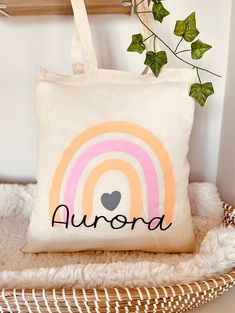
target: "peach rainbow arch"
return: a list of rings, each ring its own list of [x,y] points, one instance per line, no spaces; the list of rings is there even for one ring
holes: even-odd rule
[[[54,175],[50,192],[49,209],[50,218],[52,217],[54,209],[59,205],[60,193],[62,183],[66,170],[76,151],[85,143],[95,137],[107,133],[126,133],[140,139],[151,147],[160,163],[163,172],[165,189],[165,196],[164,211],[166,223],[170,223],[173,217],[175,198],[175,184],[172,166],[167,152],[160,140],[155,137],[154,134],[143,127],[132,123],[121,121],[112,121],[110,122],[102,123],[88,129],[76,137],[66,149]]]
[[[141,187],[140,180],[133,166],[131,166],[128,162],[121,160],[116,159],[112,159],[103,162],[96,166],[90,174],[89,174],[84,187],[83,202],[83,212],[89,219],[92,214],[93,203],[93,199],[92,195],[94,194],[94,190],[98,179],[106,172],[113,169],[121,171],[125,173],[128,179],[131,191],[131,195],[130,199],[131,204],[130,217],[131,219],[141,217],[142,205],[141,191]]]

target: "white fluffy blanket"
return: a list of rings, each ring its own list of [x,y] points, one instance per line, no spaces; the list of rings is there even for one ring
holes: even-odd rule
[[[23,254],[20,249],[24,244],[31,211],[33,206],[36,185],[31,184],[27,185],[7,184],[0,185],[0,288],[45,288],[74,287],[78,288],[107,287],[116,287],[155,286],[194,281],[225,272],[231,270],[235,265],[235,230],[225,229],[221,226],[223,214],[221,203],[216,187],[212,184],[206,183],[195,183],[190,185],[189,190],[195,230],[197,241],[197,249],[195,254],[161,254],[141,252],[101,252],[55,253],[31,254]]]

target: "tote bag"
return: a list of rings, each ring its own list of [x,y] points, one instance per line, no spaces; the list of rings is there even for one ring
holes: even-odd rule
[[[195,102],[188,96],[190,86],[195,79],[195,71],[186,69],[164,69],[157,79],[153,74],[139,75],[121,71],[98,69],[85,7],[83,0],[72,0],[76,30],[72,48],[72,56],[74,75],[70,76],[57,75],[41,69],[36,78],[36,100],[38,127],[38,156],[36,204],[31,216],[26,245],[23,251],[30,252],[60,252],[86,250],[139,250],[161,252],[190,252],[194,250],[194,237],[188,195],[188,186],[189,166],[187,157],[190,134],[193,122]],[[84,73],[84,58],[88,68]],[[143,15],[144,21],[148,23],[147,15]],[[143,30],[143,37],[149,35]]]

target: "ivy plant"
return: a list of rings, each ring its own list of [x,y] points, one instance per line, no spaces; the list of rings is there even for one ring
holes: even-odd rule
[[[170,53],[172,53],[176,58],[196,70],[198,79],[198,83],[192,84],[189,94],[192,97],[198,102],[200,106],[204,106],[209,96],[215,93],[212,82],[201,82],[200,72],[203,71],[220,78],[221,76],[205,68],[198,66],[198,65],[186,60],[180,56],[181,53],[190,52],[190,55],[193,60],[198,60],[202,58],[206,52],[213,47],[209,44],[197,38],[200,33],[197,27],[196,16],[195,12],[193,12],[183,20],[176,20],[174,31],[175,36],[181,37],[174,50],[170,45],[169,45],[151,29],[145,24],[141,17],[141,13],[148,13],[152,15],[155,20],[161,23],[170,13],[164,6],[161,0],[148,0],[149,8],[150,6],[152,10],[143,12],[138,10],[138,6],[145,0],[141,0],[138,2],[135,0],[133,4],[133,10],[139,20],[147,29],[150,35],[145,39],[140,33],[132,35],[132,40],[127,50],[127,51],[140,53],[141,55],[146,50],[145,65],[149,66],[155,76],[157,77],[164,66],[168,63],[166,51],[156,51],[155,44],[156,38],[160,41]],[[153,36],[153,47],[151,51],[147,51],[146,48],[145,42],[151,38]],[[188,49],[179,50],[180,45],[184,41],[191,44]]]

